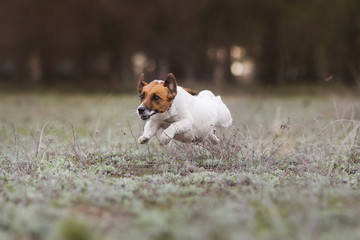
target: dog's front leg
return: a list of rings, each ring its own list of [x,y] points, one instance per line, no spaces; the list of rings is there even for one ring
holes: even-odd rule
[[[192,125],[192,121],[189,119],[184,119],[177,122],[171,124],[168,128],[164,130],[160,137],[160,145],[165,145],[169,143],[171,139],[173,139],[176,133],[177,134],[178,134],[186,132],[191,130]]]
[[[148,142],[156,133],[159,129],[160,127],[158,123],[154,121],[150,120],[146,122],[144,129],[143,135],[139,137],[138,141],[140,144],[144,144]]]

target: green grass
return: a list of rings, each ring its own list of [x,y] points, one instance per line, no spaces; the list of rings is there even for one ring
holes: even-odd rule
[[[139,145],[136,141],[142,130],[143,124],[134,113],[139,101],[135,96],[118,95],[0,94],[0,239],[230,239],[360,239],[360,100],[355,98],[325,97],[223,97],[233,114],[234,126],[216,133],[223,140],[217,147],[206,144],[190,146],[180,144],[175,153],[169,153],[167,149],[159,146],[157,138],[152,139],[149,145]]]

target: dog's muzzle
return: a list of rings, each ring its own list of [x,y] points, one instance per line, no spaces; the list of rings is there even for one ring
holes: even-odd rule
[[[143,106],[139,106],[141,107],[138,107],[137,111],[139,115],[142,120],[147,120],[152,116],[156,114],[158,112],[155,110],[150,110]]]

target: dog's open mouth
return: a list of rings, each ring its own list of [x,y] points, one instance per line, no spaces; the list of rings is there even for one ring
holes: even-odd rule
[[[143,120],[146,120],[150,118],[150,115],[145,115],[141,116],[142,121]]]
[[[150,114],[141,115],[141,119],[143,120],[147,120],[152,116],[156,114],[157,112],[158,111],[154,110],[150,112]]]

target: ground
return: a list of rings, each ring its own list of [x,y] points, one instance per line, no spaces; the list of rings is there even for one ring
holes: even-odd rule
[[[311,97],[307,96],[285,97],[224,96],[223,100],[229,107],[233,115],[234,123],[232,127],[216,132],[222,141],[219,145],[199,144],[195,146],[179,145],[177,153],[171,153],[154,138],[148,145],[139,145],[137,141],[144,124],[136,115],[135,110],[140,101],[134,95],[74,94],[27,94],[0,94],[0,239],[207,239],[360,239],[360,100],[354,97],[334,96]]]

